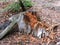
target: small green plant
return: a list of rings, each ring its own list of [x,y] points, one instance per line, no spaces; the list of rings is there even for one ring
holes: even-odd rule
[[[21,9],[23,9],[27,7],[32,6],[31,1],[32,0],[21,0],[18,2],[13,2],[13,3],[8,5],[3,11],[10,11],[8,10],[19,11],[20,9],[20,7],[25,7]],[[22,3],[23,6],[21,6],[21,1]]]
[[[26,7],[32,6],[31,0],[23,0],[23,5]]]
[[[4,10],[4,11],[15,10],[13,11],[18,11],[20,7],[19,3],[17,2],[13,2],[13,3],[8,5]]]

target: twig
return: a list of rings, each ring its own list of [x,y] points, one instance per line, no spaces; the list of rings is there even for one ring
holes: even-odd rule
[[[60,23],[53,25],[46,29],[46,30],[50,30],[54,28],[55,26],[59,26],[60,24]]]

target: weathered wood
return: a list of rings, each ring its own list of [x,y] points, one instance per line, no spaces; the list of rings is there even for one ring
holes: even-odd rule
[[[0,39],[1,39],[9,32],[10,32],[15,25],[16,23],[21,22],[22,18],[24,12],[22,13],[20,13],[11,17],[11,18],[8,19],[11,21],[12,21],[8,27],[2,32],[0,34]],[[18,23],[18,25],[19,25],[19,24]],[[22,26],[22,28],[23,28],[23,27]]]
[[[17,22],[18,20],[19,22],[19,17],[18,19],[19,15],[22,15],[20,14],[16,14],[18,15],[14,15],[8,19],[11,21],[10,25],[6,27],[6,29],[2,32],[0,34],[0,39],[2,39],[10,30],[11,32],[11,30]]]
[[[0,39],[1,39],[10,31],[11,31],[12,28],[16,23],[15,19],[4,31],[0,33]]]

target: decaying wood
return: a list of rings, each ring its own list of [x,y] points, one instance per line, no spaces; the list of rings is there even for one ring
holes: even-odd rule
[[[17,17],[19,17],[19,20],[18,20],[19,24],[18,24],[20,26],[20,29],[23,29],[23,30],[25,33],[30,33],[31,29],[32,28],[33,31],[34,31],[34,33],[40,33],[40,32],[38,32],[38,30],[41,30],[45,32],[42,32],[42,36],[40,35],[41,36],[41,43],[47,42],[49,44],[51,41],[54,42],[55,41],[54,35],[56,34],[52,30],[56,26],[60,25],[60,24],[56,24],[56,25],[50,26],[44,22],[40,21],[38,21],[36,15],[31,12],[28,11],[24,13],[24,15],[22,15],[22,17],[21,17],[21,14],[20,17],[18,16]],[[0,39],[3,38],[11,29],[17,23],[16,19],[13,20],[12,23],[2,33],[0,33]],[[26,29],[26,26],[23,27],[21,27],[21,20],[23,21],[24,24],[25,25],[25,23],[29,25],[27,27],[30,26],[32,27],[28,29]],[[45,34],[46,31],[50,31],[50,33],[48,34],[48,36],[46,36],[46,34]],[[41,29],[41,27],[46,29]],[[25,18],[23,19],[23,18]],[[24,21],[26,21],[24,22]],[[23,16],[24,16],[24,17]],[[22,17],[23,17],[23,18]],[[20,30],[21,31],[21,30]],[[29,31],[30,30],[30,31]],[[50,39],[50,40],[49,40]]]
[[[40,21],[37,21],[37,19],[36,15],[32,14],[32,12],[26,12],[25,14],[28,18],[29,16],[30,22],[29,23],[31,26],[33,30],[35,26],[36,29],[35,25],[39,25],[36,27],[40,28],[42,26],[44,28],[46,28],[46,31],[50,31],[49,35],[47,37],[45,36],[42,37],[42,43],[45,42],[47,42],[49,44],[51,42],[55,42],[55,38],[53,37],[55,37],[55,33],[53,31],[54,27],[58,26],[59,25],[60,25],[60,24],[54,24],[56,25],[49,26],[43,22],[42,21],[38,22]],[[35,34],[37,32],[36,30]],[[49,40],[50,38],[50,42]],[[34,31],[35,31],[35,30],[34,29]]]
[[[26,12],[25,15],[29,17],[30,21],[30,23],[29,23],[33,29],[35,25],[35,24],[39,23],[42,27],[50,27],[48,25],[43,22],[39,22],[37,19],[36,15],[34,14],[31,13],[33,12]]]
[[[16,23],[15,19],[5,30],[1,33],[0,34],[0,39],[1,39],[10,31],[11,31],[12,28]]]
[[[25,21],[24,20],[24,19],[29,20],[25,18],[29,18],[27,17],[22,14],[20,15],[19,15],[18,19],[19,17],[19,21],[17,22],[19,27],[19,31],[24,34],[29,34],[31,30],[31,28],[29,24]]]
[[[11,30],[17,22],[21,20],[22,19],[17,18],[20,17],[18,16],[22,14],[16,14],[18,15],[14,15],[10,18],[8,19],[11,21],[10,25],[6,27],[6,29],[2,32],[0,34],[0,39],[2,39],[7,33],[11,31]]]

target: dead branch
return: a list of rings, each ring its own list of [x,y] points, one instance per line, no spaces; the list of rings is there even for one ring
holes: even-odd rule
[[[12,27],[18,22],[14,21],[13,21],[4,31],[0,33],[0,39],[2,39],[10,30],[11,32]]]

